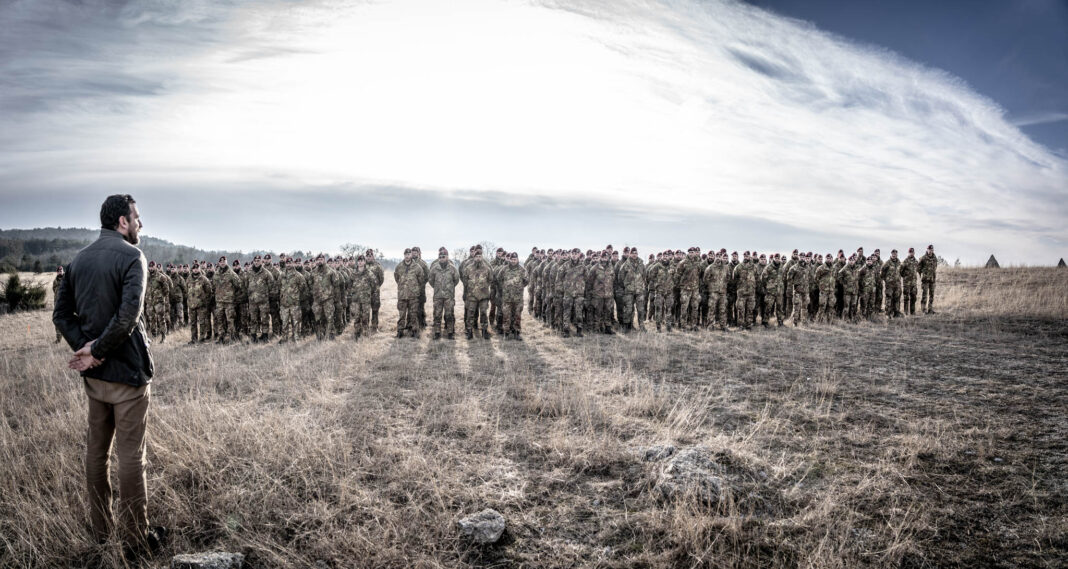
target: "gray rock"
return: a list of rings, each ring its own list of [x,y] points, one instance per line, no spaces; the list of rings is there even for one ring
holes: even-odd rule
[[[685,497],[692,497],[703,503],[710,504],[718,502],[724,481],[721,477],[722,467],[713,460],[713,451],[704,447],[695,447],[678,451],[659,471],[656,487],[664,499],[677,499]]]
[[[646,462],[654,462],[668,458],[675,454],[677,448],[671,445],[657,445],[645,449],[643,459]]]
[[[478,544],[483,545],[495,543],[501,537],[506,525],[505,518],[498,512],[492,509],[486,509],[478,513],[461,519],[458,523],[461,534]]]
[[[176,555],[172,558],[170,568],[173,569],[241,569],[244,562],[244,555],[238,553],[218,552],[205,552],[207,553],[187,554]]]

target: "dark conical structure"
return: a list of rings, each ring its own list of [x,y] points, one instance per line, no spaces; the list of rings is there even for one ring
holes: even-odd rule
[[[1000,268],[1000,266],[994,255],[991,255],[987,262],[985,266],[987,268]]]
[[[1059,267],[1057,268],[1064,268],[1068,267],[1068,264],[1066,264],[1064,259],[1062,258],[1061,258],[1057,266]]]

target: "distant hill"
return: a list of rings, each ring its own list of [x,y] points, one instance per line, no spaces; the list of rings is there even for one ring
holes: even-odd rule
[[[37,272],[54,270],[57,265],[64,265],[70,262],[78,251],[88,245],[98,237],[99,229],[49,227],[45,228],[0,230],[0,273],[15,270]],[[172,243],[168,241],[143,235],[139,246],[149,260],[167,263],[189,263],[196,259],[216,261],[222,255],[232,258],[250,259],[256,254],[267,253],[263,251],[244,252],[236,251],[206,250]],[[306,257],[311,254],[295,251],[290,253]]]

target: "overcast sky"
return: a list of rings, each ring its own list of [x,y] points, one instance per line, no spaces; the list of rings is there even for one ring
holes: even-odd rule
[[[1068,38],[1068,4],[1060,0],[944,3],[920,2],[807,2],[634,1],[542,2],[474,1],[291,2],[2,0],[0,18],[0,227],[96,226],[99,203],[108,192],[130,192],[140,202],[149,235],[206,248],[336,251],[346,241],[376,246],[393,255],[406,245],[456,247],[487,239],[526,253],[534,242],[545,247],[623,245],[775,250],[935,247],[945,256],[979,264],[992,252],[1004,263],[1049,264],[1068,254]]]

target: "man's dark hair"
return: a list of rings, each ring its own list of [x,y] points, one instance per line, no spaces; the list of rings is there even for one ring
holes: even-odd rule
[[[100,210],[100,215],[101,227],[106,229],[117,230],[119,226],[119,217],[129,217],[131,210],[131,204],[136,203],[130,194],[116,194],[107,197]]]

